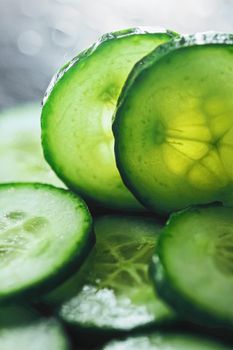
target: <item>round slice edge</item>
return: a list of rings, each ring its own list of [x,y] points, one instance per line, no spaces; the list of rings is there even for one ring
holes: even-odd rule
[[[210,33],[199,33],[195,35],[181,37],[161,45],[146,57],[137,63],[127,79],[125,86],[120,96],[113,126],[115,141],[115,150],[117,165],[122,176],[123,181],[136,197],[146,206],[152,210],[166,214],[193,205],[203,204],[218,201],[231,203],[233,185],[233,170],[232,166],[233,148],[232,140],[233,124],[233,94],[232,90],[233,74],[233,38],[232,34]]]
[[[55,287],[60,282],[72,274],[73,270],[79,266],[91,248],[94,242],[91,217],[84,201],[72,193],[52,186],[32,183],[0,184],[0,252],[1,256],[0,265],[0,295],[1,301],[17,298],[26,294],[32,296]]]
[[[173,215],[164,229],[161,234],[158,246],[158,254],[154,255],[152,264],[151,275],[155,283],[155,287],[162,298],[166,301],[178,312],[185,318],[190,320],[195,323],[214,326],[231,328],[233,325],[233,310],[231,306],[233,302],[233,257],[232,253],[233,241],[233,208],[213,205],[209,207],[198,207],[189,209]]]
[[[112,132],[112,121],[119,94],[130,71],[136,62],[151,51],[158,45],[171,39],[175,34],[165,30],[145,30],[138,28],[106,34],[89,49],[79,55],[66,65],[62,69],[53,79],[45,97],[42,113],[42,140],[45,157],[59,177],[73,190],[79,193],[90,203],[109,208],[130,211],[140,211],[145,210],[137,201],[124,185],[115,164],[114,148],[114,140]]]

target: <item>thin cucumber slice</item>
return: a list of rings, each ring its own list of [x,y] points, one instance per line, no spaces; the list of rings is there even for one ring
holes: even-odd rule
[[[209,338],[191,334],[174,332],[172,333],[158,333],[146,335],[142,335],[128,338],[124,340],[118,341],[113,341],[103,347],[103,350],[134,350],[138,349],[143,350],[231,350],[232,347]]]
[[[63,330],[58,321],[51,319],[45,319],[40,317],[33,311],[25,307],[16,306],[0,307],[0,346],[1,350],[11,350],[17,348],[17,350],[69,350],[70,348],[69,344]]]
[[[83,329],[91,331],[108,332],[127,331],[139,327],[160,324],[164,322],[169,322],[175,317],[170,309],[154,294],[152,285],[148,278],[148,265],[153,253],[161,226],[154,218],[147,217],[119,216],[114,215],[100,217],[95,220],[96,246],[79,272],[70,281],[47,296],[47,303],[61,304],[59,314],[64,321],[77,329]]]
[[[104,207],[125,210],[144,210],[142,207],[124,185],[116,168],[113,147],[114,141],[112,131],[112,120],[119,94],[128,75],[135,63],[158,45],[172,39],[174,33],[159,29],[146,30],[135,28],[105,35],[90,48],[82,53],[65,66],[53,79],[46,94],[42,114],[42,139],[45,157],[59,177],[73,190],[78,192],[87,200]]]
[[[113,127],[116,141],[115,148],[117,163],[125,183],[134,194],[143,204],[151,209],[162,213],[166,213],[183,208],[193,204],[203,204],[216,201],[221,201],[233,205],[233,88],[233,35],[229,34],[207,33],[201,33],[172,40],[162,45],[136,65],[130,75],[120,98]]]
[[[153,256],[152,272],[152,276],[155,282],[155,286],[159,294],[181,314],[192,321],[202,324],[233,327],[233,209],[231,208],[216,206],[203,208],[199,207],[183,211],[172,216],[160,237],[158,251],[158,255]]]
[[[73,270],[77,268],[93,244],[93,239],[91,227],[91,217],[85,204],[80,198],[69,192],[49,185],[17,183],[19,184],[6,184],[0,185],[0,298],[0,302],[27,294],[31,296],[45,290],[49,290],[72,274]]]
[[[57,177],[44,159],[41,144],[41,140],[40,116],[41,110],[38,104],[29,104],[5,110],[0,113],[0,183],[13,182],[39,182],[52,184],[60,187],[64,187],[64,185]]]

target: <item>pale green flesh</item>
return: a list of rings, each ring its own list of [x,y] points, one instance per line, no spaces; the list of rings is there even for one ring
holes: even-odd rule
[[[232,349],[230,346],[224,345],[213,340],[208,339],[192,335],[177,333],[172,334],[166,333],[159,333],[146,336],[147,335],[141,336],[128,338],[123,341],[114,341],[105,346],[102,350],[133,350],[137,349],[144,350],[228,350]]]
[[[233,320],[233,245],[233,209],[225,207],[210,207],[201,209],[193,209],[179,214],[170,220],[163,233],[160,249],[161,262],[168,277],[168,283],[171,284],[179,295],[193,305],[214,318],[218,318],[232,324]]]
[[[44,185],[22,184],[24,185],[9,185],[0,187],[0,298],[14,296],[15,293],[22,292],[42,283],[59,274],[59,269],[63,269],[82,249],[87,240],[90,229],[90,217],[82,201],[78,198],[68,192]]]
[[[114,149],[114,140],[112,132],[112,121],[118,97],[127,76],[135,63],[158,45],[170,39],[172,35],[157,33],[155,34],[135,34],[109,40],[102,43],[92,52],[72,66],[55,85],[43,109],[42,117],[43,131],[43,142],[46,157],[55,170],[71,188],[82,194],[85,198],[104,206],[119,209],[143,209],[133,196],[126,188],[121,179],[115,164]]]
[[[39,182],[52,184],[60,187],[64,187],[64,185],[57,177],[44,159],[41,145],[40,116],[40,110],[39,105],[34,104],[30,105],[25,105],[0,112],[0,183],[13,182]]]
[[[194,204],[208,203],[216,200],[230,202],[233,196],[233,92],[232,88],[233,78],[233,52],[229,46],[225,45],[207,45],[179,49],[169,53],[142,72],[128,90],[122,105],[116,117],[116,147],[118,160],[123,176],[133,193],[146,205],[155,210],[163,212],[170,212]]]
[[[90,328],[116,330],[128,330],[155,322],[159,323],[173,318],[173,314],[155,294],[148,277],[148,265],[153,254],[158,234],[161,227],[153,218],[107,216],[97,219],[95,223],[96,238],[97,242],[95,248],[84,264],[79,273],[63,286],[48,295],[47,302],[61,304],[60,315],[65,321],[75,324],[82,328]]]
[[[0,307],[0,344],[1,350],[10,350],[14,349],[21,350],[68,350],[69,346],[63,331],[61,327],[57,321],[50,319],[42,319],[35,313],[27,308],[16,306],[12,306],[8,307]]]

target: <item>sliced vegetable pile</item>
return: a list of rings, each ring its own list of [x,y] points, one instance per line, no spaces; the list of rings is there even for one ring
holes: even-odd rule
[[[90,48],[77,56],[57,73],[45,95],[41,120],[43,152],[49,165],[43,159],[38,130],[38,109],[32,105],[2,112],[0,119],[0,350],[11,350],[17,346],[19,350],[76,350],[80,349],[127,350],[135,349],[204,350],[233,350],[233,65],[233,35],[209,32],[183,36],[163,29],[144,29],[134,28],[105,35]],[[67,337],[61,325],[67,330]]]

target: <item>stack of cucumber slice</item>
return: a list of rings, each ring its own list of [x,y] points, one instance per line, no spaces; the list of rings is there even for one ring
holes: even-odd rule
[[[42,148],[40,142],[37,106],[28,106],[3,112],[0,118],[0,350],[12,350],[16,344],[19,350],[73,350],[95,348],[106,350],[159,349],[232,350],[233,307],[233,35],[209,32],[183,36],[161,28],[134,28],[104,35],[100,40],[63,67],[54,77],[45,95],[41,116]]]

